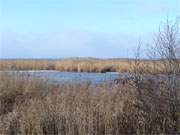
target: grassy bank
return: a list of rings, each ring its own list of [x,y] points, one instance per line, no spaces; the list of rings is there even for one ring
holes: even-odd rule
[[[0,73],[0,134],[41,134],[84,135],[88,134],[101,135],[138,134],[157,134],[161,133],[168,134],[174,134],[180,131],[179,123],[180,121],[180,111],[172,112],[172,103],[168,101],[174,100],[169,95],[166,83],[155,82],[152,80],[142,82],[141,87],[142,93],[140,94],[136,86],[130,81],[126,83],[121,83],[112,87],[108,84],[101,85],[93,87],[88,84],[74,85],[70,84],[64,85],[48,84],[47,80],[42,80],[24,75],[15,75],[4,73]],[[177,108],[180,105],[179,102]]]
[[[0,70],[55,70],[73,72],[102,72],[100,73],[107,72],[122,72],[120,73],[126,72],[130,72],[132,69],[133,64],[134,66],[135,60],[121,59],[109,59],[105,60],[101,59],[102,60],[96,59],[65,59],[63,60],[1,60],[0,63]],[[163,73],[164,71],[164,69],[163,69],[160,61],[152,61],[142,60],[141,59],[140,64],[146,72],[151,73]]]

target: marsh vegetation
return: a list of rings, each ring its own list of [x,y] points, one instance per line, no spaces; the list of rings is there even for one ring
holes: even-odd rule
[[[180,40],[176,24],[171,25],[167,20],[167,23],[163,29],[159,31],[156,41],[153,47],[153,58],[147,61],[141,60],[139,49],[138,47],[135,59],[130,61],[126,60],[96,60],[92,59],[82,60],[43,61],[30,60],[6,61],[4,60],[0,62],[0,70],[52,70],[86,72],[110,72],[114,71],[121,72],[128,72],[129,77],[120,79],[118,81],[115,85],[104,83],[93,86],[89,83],[73,84],[72,83],[60,84],[50,83],[48,80],[27,75],[17,74],[10,74],[6,72],[0,72],[0,134],[51,134],[74,135],[108,135],[131,134],[176,134],[180,133],[180,67],[179,54]],[[154,78],[145,79],[146,74],[156,74]],[[166,79],[158,78],[157,74],[165,74]]]

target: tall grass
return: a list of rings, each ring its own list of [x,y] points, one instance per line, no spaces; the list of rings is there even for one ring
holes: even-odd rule
[[[55,70],[73,72],[102,72],[100,73],[107,72],[127,72],[131,71],[131,65],[135,63],[135,60],[121,59],[111,59],[107,60],[91,59],[67,59],[63,60],[1,60],[0,63],[0,70]],[[164,71],[160,62],[160,61],[141,60],[141,65],[144,65],[145,68],[147,73],[163,73]],[[156,67],[156,70],[153,69]],[[157,65],[158,63],[158,67]]]
[[[164,83],[161,83],[153,81],[144,81],[142,86],[143,92],[140,100],[138,93],[134,87],[130,82],[125,84],[120,84],[113,86],[100,85],[98,86],[92,86],[88,84],[70,84],[64,85],[50,84],[45,80],[35,78],[30,76],[19,74],[14,74],[0,73],[0,134],[41,134],[84,135],[88,134],[91,135],[108,135],[131,134],[174,134],[179,133],[180,127],[176,126],[180,119],[180,112],[176,112],[177,116],[175,121],[170,110],[170,106],[168,98],[168,92]]]

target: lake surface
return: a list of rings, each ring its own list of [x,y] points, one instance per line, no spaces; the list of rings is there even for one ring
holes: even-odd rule
[[[90,82],[94,84],[97,84],[107,82],[112,82],[116,79],[122,77],[124,77],[128,74],[124,73],[111,72],[105,73],[95,73],[77,72],[69,72],[51,71],[5,71],[8,72],[23,73],[27,74],[31,76],[40,77],[38,78],[48,79],[52,81],[61,83],[70,82],[79,82],[77,83],[86,82]]]
[[[82,83],[87,82],[93,84],[99,84],[108,82],[111,83],[111,82],[114,83],[114,80],[121,78],[125,78],[130,76],[129,75],[128,73],[107,72],[108,73],[95,73],[77,72],[65,72],[57,71],[43,70],[39,70],[35,71],[31,70],[29,71],[0,71],[1,72],[15,73],[20,74],[25,74],[34,77],[42,78],[43,79],[47,79],[49,82],[60,83],[58,84],[63,83],[61,84],[68,83]],[[146,75],[145,74],[144,79],[151,79],[156,80],[158,81],[159,79],[164,80],[168,79],[166,75]],[[180,80],[180,77],[176,78],[179,80]]]

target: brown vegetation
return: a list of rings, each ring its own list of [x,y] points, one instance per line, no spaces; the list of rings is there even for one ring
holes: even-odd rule
[[[0,60],[0,70],[54,70],[72,72],[101,72],[99,73],[108,72],[119,72],[123,73],[126,72],[130,72],[131,70],[132,65],[135,63],[135,60],[127,60],[129,59],[124,60],[116,59],[109,60],[87,59],[67,59],[63,60]],[[163,73],[164,71],[162,67],[163,66],[160,61],[141,60],[141,64],[145,69],[147,73]],[[155,68],[157,68],[155,72],[154,67],[154,65],[157,65],[158,62],[158,67]]]
[[[180,131],[179,123],[180,121],[180,111],[175,112],[176,117],[174,118],[173,113],[170,111],[171,103],[169,102],[170,98],[165,83],[161,83],[151,80],[144,81],[141,84],[141,96],[134,86],[133,80],[126,83],[113,86],[101,85],[95,87],[87,84],[77,85],[68,84],[64,85],[49,84],[43,80],[20,74],[15,74],[1,73],[0,76],[0,131],[1,134],[66,134],[71,135],[97,134],[95,135],[104,134],[108,135],[123,134],[156,134],[161,133],[174,134]],[[180,105],[178,101],[178,107]]]

